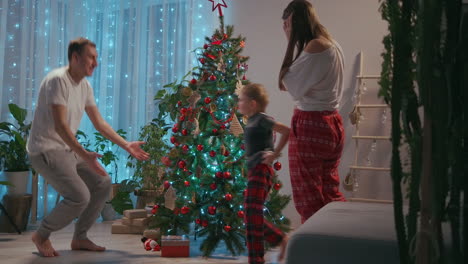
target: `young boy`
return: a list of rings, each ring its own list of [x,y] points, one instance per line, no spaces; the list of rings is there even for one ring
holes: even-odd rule
[[[264,263],[264,239],[273,246],[281,244],[280,261],[284,256],[284,252],[287,241],[286,235],[280,230],[264,219],[263,213],[264,203],[272,184],[272,178],[274,174],[271,166],[272,162],[280,156],[281,151],[287,143],[290,129],[286,126],[274,120],[264,113],[269,100],[265,88],[260,84],[253,83],[245,86],[238,91],[239,100],[238,105],[238,111],[248,117],[248,121],[244,133],[245,149],[247,158],[248,178],[247,190],[245,196],[245,205],[244,203],[248,255],[250,264]],[[274,149],[273,138],[273,131],[280,133],[281,135],[278,145]]]

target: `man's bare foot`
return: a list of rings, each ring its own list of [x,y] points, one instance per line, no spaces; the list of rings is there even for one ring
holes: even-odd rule
[[[45,257],[50,257],[59,256],[58,252],[53,248],[49,239],[45,239],[40,236],[36,231],[32,235],[31,239],[32,241],[36,246],[39,252],[39,254]]]
[[[287,245],[289,238],[289,237],[285,235],[282,240],[280,246],[280,253],[278,257],[278,260],[281,261],[284,259],[286,251]]]
[[[74,250],[79,250],[98,251],[105,251],[106,248],[95,244],[91,241],[89,239],[83,240],[78,240],[74,239],[71,243],[71,249]]]

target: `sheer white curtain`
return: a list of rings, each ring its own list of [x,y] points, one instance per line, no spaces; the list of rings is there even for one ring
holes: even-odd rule
[[[37,98],[39,85],[43,77],[52,69],[67,65],[67,47],[70,40],[83,36],[96,43],[99,56],[98,65],[93,76],[88,79],[93,87],[98,106],[103,116],[113,128],[126,130],[129,139],[133,140],[137,139],[140,128],[157,115],[157,106],[153,100],[154,95],[165,84],[181,78],[193,65],[194,59],[190,51],[203,45],[205,35],[210,35],[217,24],[217,13],[211,13],[211,2],[204,0],[26,0],[1,0],[0,8],[0,120],[14,121],[8,113],[8,103],[15,103],[29,111],[28,117],[31,121]],[[94,131],[88,119],[84,118],[80,129],[91,135]],[[125,169],[119,169],[119,180],[129,176]],[[126,162],[124,157],[121,166]]]

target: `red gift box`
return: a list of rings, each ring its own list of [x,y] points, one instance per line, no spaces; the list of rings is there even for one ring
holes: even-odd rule
[[[187,238],[179,236],[162,236],[161,241],[161,257],[189,257],[189,252],[190,242]]]

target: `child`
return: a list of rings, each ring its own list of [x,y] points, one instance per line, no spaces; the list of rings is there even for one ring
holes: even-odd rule
[[[283,257],[285,248],[287,242],[286,235],[280,230],[264,219],[263,213],[264,203],[272,184],[272,178],[274,174],[271,166],[272,162],[280,156],[281,151],[287,143],[289,132],[289,128],[281,123],[275,121],[264,113],[268,102],[268,96],[264,87],[260,84],[253,83],[242,87],[238,92],[239,99],[238,106],[238,111],[248,117],[248,122],[245,128],[244,137],[246,151],[248,174],[248,181],[244,204],[248,255],[250,264],[264,263],[264,239],[273,246],[281,244],[280,261]],[[273,137],[273,131],[280,133],[281,137],[277,146],[274,150]]]

